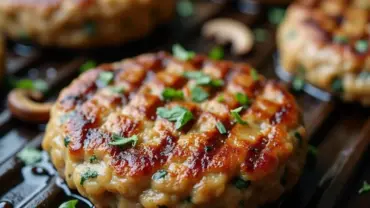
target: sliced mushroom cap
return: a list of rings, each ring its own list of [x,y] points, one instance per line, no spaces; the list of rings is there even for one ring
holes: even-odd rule
[[[50,112],[53,103],[40,103],[33,100],[40,100],[42,96],[40,92],[24,89],[13,89],[8,96],[8,107],[12,114],[17,118],[24,121],[36,123],[44,123],[49,120]]]
[[[228,42],[232,42],[232,52],[236,54],[236,55],[240,55],[248,53],[252,49],[254,42],[254,37],[252,32],[246,25],[241,22],[228,18],[218,18],[209,21],[205,23],[202,29],[202,34],[206,37],[214,37],[219,44],[224,44]]]

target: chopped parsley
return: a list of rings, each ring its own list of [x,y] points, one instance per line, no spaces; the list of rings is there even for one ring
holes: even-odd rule
[[[42,92],[47,92],[49,87],[48,88],[48,84],[44,81],[40,79],[35,80],[27,79],[22,79],[20,80],[15,82],[15,87],[18,88],[26,89],[35,90]]]
[[[293,90],[297,92],[301,92],[304,88],[305,83],[304,79],[303,79],[299,77],[295,77],[293,80],[292,85]]]
[[[235,96],[238,102],[242,105],[246,106],[250,104],[250,102],[249,97],[245,94],[238,92]]]
[[[177,90],[173,88],[165,88],[162,93],[162,98],[166,100],[180,99],[178,100],[180,100],[184,98],[184,95],[182,90]]]
[[[285,9],[281,8],[272,8],[268,10],[268,19],[271,24],[273,24],[277,25],[281,23],[284,18],[285,14]]]
[[[133,136],[127,138],[120,136],[116,134],[113,134],[112,137],[112,141],[108,144],[115,146],[124,146],[128,144],[131,144],[133,148],[134,147],[136,146],[138,140],[138,136],[137,135],[133,135]]]
[[[218,46],[214,47],[212,49],[209,53],[209,58],[213,59],[214,60],[219,60],[223,58],[224,56],[224,51],[222,47]]]
[[[157,108],[157,110],[156,112],[159,117],[166,119],[170,121],[175,121],[175,127],[177,130],[181,128],[187,123],[191,120],[193,119],[193,115],[190,111],[185,108],[178,106],[175,107],[171,109],[168,109],[163,107]]]
[[[308,149],[309,154],[316,157],[317,156],[317,152],[318,152],[317,148],[311,145],[310,146],[309,144]]]
[[[343,35],[338,34],[333,37],[333,42],[339,44],[344,44],[348,43],[348,39],[347,37]]]
[[[193,71],[195,72],[185,72],[184,75],[186,78],[195,80],[197,85],[208,85],[214,87],[219,87],[224,85],[224,84],[223,80],[217,79],[213,79],[209,76],[203,73],[204,72],[197,71]]]
[[[109,88],[112,93],[115,93],[120,94],[124,92],[124,87],[122,86],[113,86]]]
[[[89,158],[89,162],[92,163],[96,163],[98,160],[96,156],[97,155],[93,155]]]
[[[267,37],[267,33],[268,34],[266,30],[262,28],[257,28],[253,30],[255,40],[258,42],[264,42],[266,39]]]
[[[205,146],[204,148],[205,152],[209,152],[213,150],[213,147],[211,146]]]
[[[369,48],[368,41],[366,40],[358,40],[355,44],[355,48],[358,53],[365,53],[367,52]]]
[[[168,173],[166,170],[158,170],[157,172],[153,174],[152,179],[154,180],[158,180],[165,177]]]
[[[222,94],[218,96],[217,99],[218,102],[221,103],[225,101],[224,94],[223,96]]]
[[[66,148],[69,144],[71,140],[70,137],[65,137],[64,140],[64,144]]]
[[[191,89],[191,95],[192,101],[197,102],[202,102],[208,98],[209,96],[209,94],[204,90],[200,87],[199,87],[196,86]]]
[[[234,178],[231,182],[235,187],[241,190],[246,189],[250,186],[251,183],[248,179],[247,181],[241,178],[241,177],[238,177]]]
[[[83,65],[81,65],[79,70],[81,74],[82,73],[85,72],[97,66],[97,63],[96,62],[92,60],[90,60],[86,61]]]
[[[226,134],[227,132],[226,128],[225,127],[222,122],[218,122],[217,121],[216,126],[218,130],[221,134]]]
[[[333,91],[336,92],[343,92],[344,88],[343,87],[343,81],[340,79],[336,79],[332,82],[332,86],[331,86]]]
[[[242,120],[242,119],[239,113],[243,110],[243,107],[239,107],[239,108],[234,109],[230,111],[232,116],[236,121],[238,123],[244,125],[249,124],[246,121]]]
[[[76,206],[78,202],[78,200],[70,200],[68,201],[67,201],[63,203],[58,207],[60,208],[76,208]]]
[[[257,71],[255,69],[251,69],[250,72],[251,75],[253,80],[255,81],[259,80],[259,76]]]
[[[370,184],[367,183],[367,181],[364,181],[362,186],[359,190],[358,193],[360,194],[365,193],[370,191]]]
[[[97,81],[98,81],[99,84],[103,87],[108,86],[111,82],[113,80],[114,76],[113,72],[105,71],[101,72],[100,72],[99,76]]]
[[[42,157],[41,151],[37,149],[30,147],[25,147],[22,151],[17,154],[17,158],[19,159],[27,165],[32,165],[40,161],[41,161]]]
[[[195,57],[196,53],[192,51],[188,51],[185,49],[179,44],[175,44],[174,46],[173,44],[172,51],[174,56],[181,60],[186,61],[191,59]]]
[[[98,176],[98,172],[94,170],[92,170],[89,168],[81,175],[80,184],[80,185],[84,185],[82,184],[87,180],[92,178],[96,178]]]
[[[188,17],[192,15],[193,15],[194,11],[193,4],[190,0],[181,0],[177,2],[177,4],[176,8],[177,12],[179,15],[179,16],[184,17]]]

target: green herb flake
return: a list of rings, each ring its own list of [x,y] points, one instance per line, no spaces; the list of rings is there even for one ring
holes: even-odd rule
[[[302,145],[302,141],[303,139],[300,133],[299,132],[295,132],[294,135],[298,141],[299,145],[301,146]]]
[[[311,155],[316,157],[318,152],[317,148],[311,145],[309,145],[308,148],[308,153]]]
[[[245,94],[238,92],[235,96],[237,100],[241,105],[248,106],[250,103],[249,97]]]
[[[257,28],[253,30],[255,40],[258,42],[264,42],[267,38],[268,33],[267,32],[265,29],[261,28]]]
[[[114,77],[114,76],[113,72],[103,71],[104,72],[100,72],[98,79],[99,84],[100,84],[104,87],[109,85],[113,79]]]
[[[196,53],[192,51],[188,51],[183,48],[180,44],[175,44],[174,46],[173,44],[172,51],[174,56],[181,60],[186,61],[191,59],[195,57]]]
[[[209,53],[209,58],[213,59],[214,60],[219,60],[224,58],[224,51],[222,47],[218,46],[217,46],[213,48],[212,49]]]
[[[220,79],[215,79],[211,81],[210,86],[215,87],[220,87],[224,85],[224,81]]]
[[[234,178],[231,182],[235,187],[241,190],[246,189],[250,186],[251,183],[248,179],[247,181],[241,178],[241,177],[238,177]]]
[[[223,94],[219,95],[217,98],[217,102],[221,103],[225,101],[225,98]]]
[[[162,93],[162,95],[163,99],[168,100],[172,100],[176,99],[180,100],[184,98],[184,95],[182,90],[177,90],[173,88],[165,88]]]
[[[187,123],[191,120],[193,119],[193,115],[190,111],[185,108],[177,106],[171,109],[163,108],[164,107],[157,108],[156,114],[160,117],[166,119],[170,121],[175,121],[175,127],[177,130],[181,128]]]
[[[211,152],[213,149],[213,147],[211,146],[205,146],[204,148],[205,152]]]
[[[71,141],[70,137],[65,137],[64,139],[64,143],[65,147],[67,147]]]
[[[123,93],[125,88],[122,86],[113,86],[109,88],[112,93],[120,94]]]
[[[366,193],[370,191],[370,184],[367,183],[367,181],[364,181],[362,187],[359,189],[358,194],[361,194]]]
[[[94,170],[92,170],[89,168],[81,175],[80,184],[80,185],[84,185],[82,184],[87,180],[92,178],[96,178],[98,176],[98,172]]]
[[[191,88],[191,97],[192,101],[197,102],[202,102],[208,98],[209,96],[209,94],[204,90],[200,87],[196,87],[198,86]]]
[[[226,134],[227,132],[226,128],[225,127],[222,122],[218,122],[217,121],[216,126],[218,130],[221,134]]]
[[[214,87],[219,87],[224,85],[224,81],[220,79],[213,79],[209,76],[203,73],[204,72],[195,71],[193,72],[185,72],[183,76],[189,79],[191,79],[195,80],[196,84],[199,85],[206,85]]]
[[[332,82],[332,86],[331,86],[333,91],[336,92],[343,92],[344,90],[343,85],[343,81],[340,79],[336,79]]]
[[[92,22],[88,22],[84,24],[84,30],[86,33],[87,34],[90,36],[92,36],[96,35],[97,32],[96,23]]]
[[[251,69],[250,72],[251,76],[254,81],[258,81],[259,80],[259,76],[257,71],[255,69]]]
[[[273,24],[277,25],[281,23],[284,18],[285,14],[285,9],[281,8],[275,8],[277,7],[273,8],[272,8],[268,10],[268,19],[271,24]]]
[[[108,144],[115,146],[124,146],[131,143],[132,147],[135,147],[138,141],[138,137],[137,135],[133,135],[133,136],[127,138],[120,136],[116,134],[113,134],[112,137],[112,141]]]
[[[181,0],[177,2],[177,7],[176,5],[177,13],[180,15],[178,16],[184,17],[188,17],[192,15],[193,15],[194,11],[193,4],[190,0]]]
[[[208,76],[203,73],[204,72],[198,71],[186,71],[188,72],[184,72],[183,76],[189,79],[195,79],[195,80],[200,78],[204,76]]]
[[[90,60],[86,61],[83,65],[81,65],[79,70],[81,74],[82,73],[85,72],[97,66],[97,63],[96,62],[92,60]]]
[[[338,34],[333,37],[333,42],[339,44],[344,44],[348,43],[348,39],[347,37],[343,35]]]
[[[297,92],[299,92],[303,90],[304,88],[305,83],[304,79],[303,79],[299,77],[295,77],[293,80],[292,85],[293,90]]]
[[[17,158],[19,159],[27,165],[32,165],[42,160],[42,155],[41,151],[35,148],[29,147],[25,147],[24,149],[17,154]]]
[[[157,172],[153,174],[152,179],[154,180],[158,180],[163,178],[169,173],[165,170],[158,170]]]
[[[78,200],[70,200],[68,201],[67,201],[63,203],[58,207],[60,208],[76,208],[76,206],[78,202]]]
[[[98,160],[96,156],[97,155],[93,155],[89,158],[89,162],[92,163],[96,163]]]
[[[370,78],[370,72],[364,71],[365,72],[362,72],[357,76],[361,79],[366,79]]]
[[[369,48],[368,41],[366,40],[358,40],[355,44],[355,48],[358,53],[365,53],[367,52]]]
[[[244,125],[249,124],[246,121],[242,120],[242,119],[239,113],[243,110],[243,107],[239,107],[239,108],[234,109],[230,111],[232,116],[236,121],[238,123]]]
[[[17,88],[25,89],[36,90],[42,92],[47,92],[49,88],[47,83],[44,81],[40,79],[35,80],[27,79],[22,79],[18,81],[16,81],[15,86]]]

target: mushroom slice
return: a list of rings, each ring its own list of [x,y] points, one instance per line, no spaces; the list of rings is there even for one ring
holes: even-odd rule
[[[17,88],[18,89],[14,89],[9,93],[7,101],[8,101],[8,107],[12,114],[17,118],[24,121],[36,123],[43,123],[48,121],[51,108],[54,103],[41,103],[34,101],[42,99],[42,94],[39,92],[25,89],[21,89]]]
[[[203,36],[208,37],[214,37],[219,44],[224,44],[228,42],[232,42],[232,52],[237,55],[247,54],[252,48],[254,43],[254,39],[252,31],[243,23],[229,18],[218,18],[209,21],[204,24],[202,31]]]

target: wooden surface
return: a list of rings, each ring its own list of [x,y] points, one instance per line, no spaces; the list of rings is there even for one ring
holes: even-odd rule
[[[344,104],[335,99],[325,102],[305,93],[297,93],[296,97],[304,113],[304,119],[310,139],[310,143],[319,150],[316,159],[311,156],[299,183],[292,192],[284,196],[277,202],[266,207],[318,207],[322,208],[339,207],[370,207],[370,193],[359,195],[358,191],[366,178],[370,183],[370,173],[368,145],[370,141],[370,111],[355,104]],[[44,78],[52,89],[48,99],[55,99],[60,90],[78,75],[78,69],[87,59],[93,59],[100,63],[114,61],[146,52],[171,49],[172,44],[179,42],[184,46],[199,53],[207,53],[216,43],[211,40],[204,39],[200,34],[200,27],[208,19],[215,17],[230,17],[241,21],[253,28],[264,28],[269,34],[264,42],[257,42],[252,52],[244,56],[234,56],[230,54],[229,47],[226,47],[226,59],[238,61],[246,61],[255,67],[261,73],[270,78],[278,79],[275,73],[276,63],[273,58],[276,54],[275,33],[275,26],[267,22],[267,8],[261,7],[260,12],[254,15],[241,13],[231,4],[226,5],[207,2],[200,2],[196,4],[196,15],[186,18],[178,17],[169,24],[161,27],[146,39],[130,43],[122,47],[98,49],[87,51],[76,51],[52,49],[43,49],[10,43],[8,47],[8,61],[7,74],[17,79],[26,78]],[[27,145],[39,148],[42,138],[45,125],[31,125],[12,118],[5,104],[7,88],[2,87],[0,109],[0,208],[8,206],[4,201],[11,201],[14,207],[56,207],[65,200],[76,197],[83,200],[79,195],[67,189],[62,180],[57,177],[45,153],[41,166],[44,170],[44,174],[35,174],[31,167],[24,167],[20,161],[14,155]],[[86,201],[86,206],[92,205]]]

